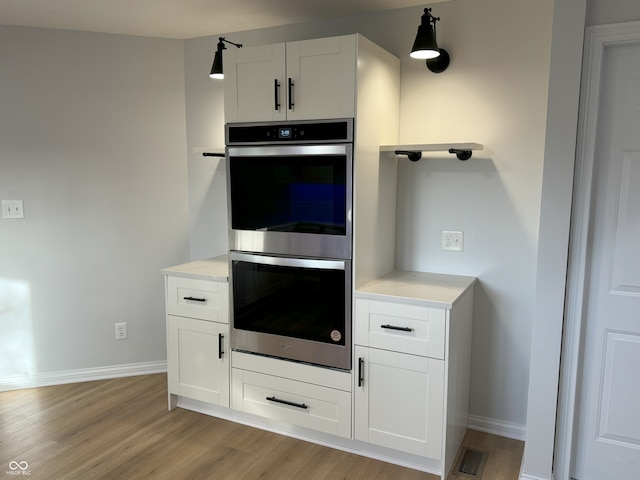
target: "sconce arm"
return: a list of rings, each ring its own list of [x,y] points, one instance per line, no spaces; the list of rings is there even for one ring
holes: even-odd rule
[[[220,48],[225,49],[227,48],[224,45],[224,43],[227,43],[236,46],[237,48],[241,48],[244,46],[241,44],[235,43],[228,40],[227,41],[225,37],[219,37],[218,47],[222,47]]]

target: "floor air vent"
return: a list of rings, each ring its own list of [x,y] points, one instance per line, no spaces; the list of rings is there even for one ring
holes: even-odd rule
[[[487,452],[473,450],[462,447],[457,462],[453,465],[457,465],[452,473],[456,476],[478,480],[482,478],[483,471],[485,466],[488,454]]]

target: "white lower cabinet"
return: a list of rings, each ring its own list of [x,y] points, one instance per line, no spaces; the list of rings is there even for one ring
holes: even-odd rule
[[[176,407],[181,397],[224,407],[230,407],[230,345],[228,305],[229,301],[227,256],[222,256],[168,268],[161,271],[165,276],[167,350],[167,373],[169,409]]]
[[[354,438],[361,441],[424,457],[425,461],[432,462],[442,479],[446,479],[468,425],[474,278],[468,277],[412,272],[394,271],[359,288],[355,294],[354,347]]]
[[[167,315],[168,350],[168,393],[222,406],[229,406],[229,353],[228,349],[229,329],[227,324],[171,315]]]
[[[366,347],[356,346],[355,353],[357,374],[356,387],[354,395],[355,425],[355,439],[417,455],[426,456],[436,460],[441,460],[443,424],[444,396],[444,361],[425,357]]]
[[[447,478],[468,424],[474,277],[396,271],[363,285],[354,292],[353,361],[351,372],[230,350],[229,291],[226,257],[166,268],[168,372],[169,409],[179,405],[191,408],[195,399],[198,411],[210,409],[211,414],[310,440],[406,465]]]

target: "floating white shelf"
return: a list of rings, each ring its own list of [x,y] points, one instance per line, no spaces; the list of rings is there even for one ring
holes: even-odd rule
[[[457,156],[461,160],[468,160],[471,156],[471,152],[475,150],[483,150],[483,145],[475,143],[442,143],[438,144],[422,144],[400,145],[384,145],[380,146],[380,152],[393,152],[399,155],[407,155],[411,161],[415,161],[419,160],[423,152],[429,152],[446,151]]]

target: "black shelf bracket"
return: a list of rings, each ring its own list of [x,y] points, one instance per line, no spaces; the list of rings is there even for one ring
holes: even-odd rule
[[[422,158],[422,152],[420,151],[412,151],[400,150],[396,150],[394,153],[397,155],[406,155],[410,161],[416,162]]]
[[[450,154],[455,154],[459,160],[464,161],[470,159],[472,155],[472,151],[470,150],[456,149],[452,148],[448,150]]]

